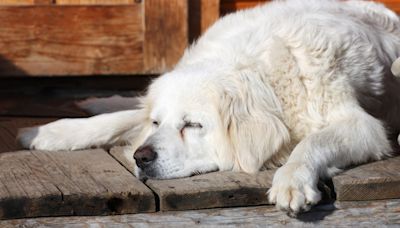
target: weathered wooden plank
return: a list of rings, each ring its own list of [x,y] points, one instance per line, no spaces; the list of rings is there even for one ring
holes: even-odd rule
[[[238,10],[240,10],[257,6],[257,5],[265,3],[270,1],[272,0],[221,0],[221,14],[223,15],[234,12]],[[400,13],[400,1],[398,0],[373,0],[384,4],[389,8],[397,13]]]
[[[10,6],[0,6],[0,76],[22,75],[41,76],[70,75],[130,74],[143,72],[143,54],[144,30],[143,23],[144,17],[143,8],[141,2],[127,5],[116,5],[108,6],[102,5],[80,6],[70,6],[38,5],[16,7]]]
[[[144,58],[145,72],[154,73],[166,72],[174,66],[180,58],[188,44],[188,1],[182,0],[145,0],[145,29]]]
[[[221,207],[244,206],[258,205],[267,204],[267,192],[271,184],[274,170],[267,170],[254,175],[237,172],[216,172],[178,179],[162,180],[148,180],[144,183],[158,196],[160,211],[199,209]],[[110,152],[112,156],[128,169],[131,173],[135,173],[133,155],[134,152],[132,147],[127,146],[125,147],[113,147]]]
[[[41,4],[52,4],[52,0],[0,0],[0,5],[24,5]]]
[[[133,157],[134,151],[134,147],[128,146],[116,146],[112,148],[111,148],[109,152],[112,156],[130,172],[133,174],[135,174],[135,161]]]
[[[105,4],[110,5],[127,4],[131,4],[135,3],[135,0],[56,0],[55,3],[59,5],[69,5],[73,4],[77,5],[81,4],[81,5],[85,4],[89,5],[90,4]]]
[[[57,120],[54,118],[20,118],[0,117],[0,153],[14,151],[21,149],[21,148],[16,142],[16,136],[19,128],[45,124],[52,121]]]
[[[386,226],[397,227],[400,223],[400,200],[380,200],[382,201],[345,202],[337,202],[333,204],[318,205],[309,212],[301,215],[297,218],[291,218],[284,213],[278,210],[273,206],[265,206],[234,208],[223,208],[202,210],[165,212],[111,216],[71,217],[22,219],[14,220],[0,221],[0,227],[112,227],[221,227],[315,227],[388,227]]]
[[[78,5],[82,5],[87,4],[85,5],[96,4],[103,4],[110,5],[127,4],[131,4],[135,3],[135,0],[55,0],[55,3],[59,5],[71,5],[73,4]]]
[[[159,197],[161,211],[197,209],[221,207],[244,206],[260,205],[267,204],[268,202],[266,193],[271,185],[271,182],[274,171],[269,170],[253,175],[236,172],[216,172],[187,178],[168,180],[147,180],[146,185],[150,187]]]
[[[53,4],[53,0],[30,0],[34,3],[33,4],[39,5],[41,4],[46,5]]]
[[[362,165],[346,171],[333,178],[333,181],[338,200],[372,200],[396,198],[400,198],[400,156],[384,160]]]
[[[22,151],[0,154],[0,218],[14,218],[44,216],[75,215],[96,215],[150,212],[155,210],[155,203],[153,193],[103,150],[88,150],[84,151],[67,151],[57,152],[35,151]]]

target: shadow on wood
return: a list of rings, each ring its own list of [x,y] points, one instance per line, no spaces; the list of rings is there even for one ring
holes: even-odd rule
[[[0,55],[0,75],[1,77],[14,76],[23,76],[28,74],[20,68],[15,65],[14,63],[7,59],[3,56]]]

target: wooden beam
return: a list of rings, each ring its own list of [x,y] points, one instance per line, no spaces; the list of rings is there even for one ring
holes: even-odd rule
[[[254,7],[260,4],[271,1],[272,0],[221,0],[221,14],[223,15],[234,12],[238,10]],[[400,13],[400,1],[398,0],[376,0],[374,1],[382,3],[385,5],[389,8],[394,11],[398,14]]]
[[[38,4],[36,5],[45,4],[52,4],[54,0],[0,0],[0,5],[16,5],[14,6],[21,5],[31,5]]]
[[[55,0],[30,0],[34,3],[32,4],[39,5],[48,5],[53,4]]]
[[[400,156],[393,158],[362,165],[346,171],[339,175],[334,177],[333,181],[338,200],[376,200],[383,199],[400,198]]]
[[[121,5],[130,4],[134,4],[135,2],[135,0],[55,0],[55,3],[59,5],[96,5],[100,4],[107,5],[116,5],[123,4]]]
[[[169,180],[149,180],[145,183],[158,195],[160,202],[160,211],[199,209],[221,207],[244,206],[250,206],[268,204],[267,192],[271,185],[273,175],[274,171],[264,171],[256,175],[234,172],[218,172],[185,178]]]
[[[45,216],[80,215],[100,215],[145,212],[155,212],[155,203],[153,194],[149,189],[136,179],[117,162],[113,159],[104,150],[87,150],[85,151],[65,151],[61,152],[31,151],[23,151],[0,154],[0,219]]]
[[[33,76],[82,75],[121,74],[131,74],[143,72],[143,62],[144,56],[143,49],[144,35],[143,20],[144,14],[142,4],[137,4],[113,6],[29,6],[20,7],[4,6],[0,7],[0,76],[27,75]]]
[[[185,0],[145,0],[145,33],[144,58],[145,72],[152,73],[166,72],[172,68],[177,62],[179,60],[188,44],[188,2]]]
[[[394,200],[387,200],[356,202],[338,202],[316,206],[311,211],[299,215],[298,218],[291,218],[274,206],[241,207],[237,208],[220,208],[203,210],[175,211],[171,212],[155,213],[131,214],[116,216],[98,216],[82,217],[78,216],[66,217],[58,217],[36,218],[0,221],[0,227],[112,227],[169,227],[173,228],[178,227],[314,227],[314,225],[320,227],[397,227],[400,222],[400,199]]]
[[[268,204],[267,196],[267,192],[270,187],[274,170],[267,170],[254,175],[237,172],[216,172],[184,178],[167,180],[147,180],[146,185],[158,196],[159,204],[160,211],[200,209],[220,207],[245,206]],[[133,148],[127,147],[114,147],[110,153],[116,159],[132,173],[135,173],[134,169]]]

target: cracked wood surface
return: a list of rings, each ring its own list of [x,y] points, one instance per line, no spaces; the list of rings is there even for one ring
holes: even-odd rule
[[[274,171],[268,170],[254,175],[236,172],[217,172],[186,178],[167,180],[150,180],[146,181],[146,185],[150,187],[158,196],[160,201],[160,211],[197,209],[223,207],[264,205],[268,203],[267,196],[267,192],[271,184]]]
[[[384,160],[366,164],[355,167],[344,172],[333,178],[336,195],[338,200],[372,200],[385,199],[400,198],[400,156]]]
[[[85,151],[61,151],[57,152],[37,151],[20,151],[0,154],[0,218],[15,218],[45,216],[78,215],[95,215],[118,214],[155,211],[155,203],[153,194],[150,190],[103,150],[87,150]]]
[[[12,227],[74,227],[78,228],[82,227],[195,227],[276,227],[384,227],[389,226],[396,227],[400,225],[400,200],[382,200],[378,201],[348,202],[337,202],[333,204],[318,205],[309,212],[303,214],[296,218],[290,218],[284,213],[271,206],[246,207],[184,211],[177,211],[111,216],[71,217],[23,219],[16,220],[0,221],[0,226],[5,228]]]
[[[167,180],[147,180],[146,185],[152,189],[157,195],[160,200],[160,211],[199,209],[221,207],[244,206],[263,205],[268,204],[266,193],[271,185],[274,172],[273,170],[267,170],[254,175],[235,172],[217,172],[186,178]],[[395,157],[385,160],[366,164],[349,169],[340,174],[333,179],[334,187],[338,200],[370,200],[381,199],[400,198],[400,157]],[[116,147],[111,150],[111,155],[133,173],[133,150],[126,147]],[[319,188],[322,192],[325,199],[330,199],[332,189],[323,184],[321,182]]]
[[[222,207],[243,206],[248,206],[268,204],[267,196],[267,192],[271,184],[274,170],[266,170],[254,175],[237,172],[216,172],[205,174],[184,178],[165,180],[147,180],[146,185],[157,195],[159,202],[159,208],[161,211],[198,209]],[[127,146],[123,147],[113,147],[110,152],[114,158],[118,160],[123,165],[132,173],[134,172],[133,148]]]
[[[242,206],[251,206],[268,204],[266,193],[271,185],[273,170],[262,171],[256,175],[234,172],[217,172],[185,178],[169,180],[146,180],[147,188],[128,171],[133,172],[133,149],[128,147],[115,147],[110,152],[113,157],[102,150],[72,151],[58,152],[32,151],[21,151],[0,154],[0,217],[6,218],[67,215],[98,215],[154,211],[157,203],[161,211],[200,209],[208,208]],[[347,170],[333,179],[334,185],[338,200],[367,200],[391,198],[399,198],[400,156],[386,160],[363,165]],[[15,122],[15,118],[4,118],[0,122],[0,126],[7,125],[8,139],[14,140],[16,128],[29,125],[36,121],[51,121],[47,119],[30,119],[20,118]],[[4,144],[7,140],[4,136],[0,144]],[[153,192],[157,195],[155,198]]]

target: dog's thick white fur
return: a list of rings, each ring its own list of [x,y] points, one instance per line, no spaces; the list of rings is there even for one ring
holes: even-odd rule
[[[397,144],[398,128],[386,125],[391,123],[383,117],[366,111],[374,108],[362,99],[368,97],[379,100],[387,96],[385,80],[397,80],[390,72],[391,64],[400,54],[400,22],[395,14],[380,4],[361,1],[280,1],[225,16],[213,25],[195,44],[188,48],[176,67],[153,82],[146,95],[142,98],[140,107],[135,110],[104,114],[86,119],[64,119],[39,127],[23,129],[19,136],[20,143],[28,148],[51,150],[73,150],[99,146],[109,146],[126,141],[137,147],[142,146],[150,147],[156,154],[147,165],[137,169],[137,175],[160,179],[184,177],[199,173],[220,170],[243,171],[253,174],[264,168],[280,166],[275,175],[268,197],[278,208],[295,213],[308,209],[322,198],[316,184],[319,178],[330,177],[348,165],[380,159],[391,154],[394,148],[388,131],[394,132]],[[388,107],[398,110],[399,104],[392,103]]]

